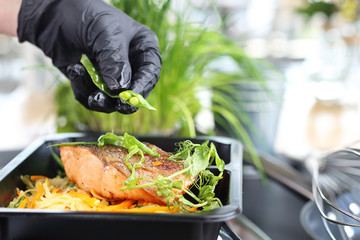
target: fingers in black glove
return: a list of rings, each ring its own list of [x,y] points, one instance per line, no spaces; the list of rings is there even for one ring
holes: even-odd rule
[[[130,44],[130,49],[129,54],[133,73],[131,89],[135,92],[140,93],[146,99],[154,87],[158,80],[160,76],[161,64],[162,66],[160,52],[157,47],[158,41],[154,33],[147,27],[143,26],[142,29],[137,32]]]
[[[101,91],[93,84],[87,84],[92,81],[85,68],[82,64],[74,64],[69,66],[67,70],[67,74],[71,83],[74,93],[75,97],[82,105],[91,110],[107,113],[117,111],[124,114],[130,114],[135,112],[139,109],[126,103],[120,99],[113,98]],[[78,90],[81,89],[81,91]]]
[[[70,81],[74,94],[75,98],[84,106],[89,109],[88,100],[89,96],[98,89],[94,84],[90,84],[88,83],[92,81],[86,70],[83,66],[82,64],[73,64],[68,66],[67,71],[67,75]]]
[[[116,98],[112,98],[107,95],[103,92],[99,90],[97,90],[90,95],[88,101],[89,108],[96,111],[108,113],[113,112],[115,108],[115,110],[124,114],[130,114],[135,112],[139,109],[128,104],[121,99]]]
[[[157,39],[154,33],[146,27],[138,23],[119,10],[100,0],[23,0],[18,19],[18,35],[20,41],[29,41],[42,49],[45,54],[51,58],[55,66],[59,68],[70,80],[76,99],[86,107],[93,110],[105,112],[118,111],[124,113],[131,113],[137,110],[119,100],[109,99],[104,94],[94,93],[97,89],[92,82],[86,72],[73,65],[79,63],[81,54],[85,53],[95,66],[109,89],[116,94],[126,89],[130,89],[147,97],[160,77],[161,59]]]

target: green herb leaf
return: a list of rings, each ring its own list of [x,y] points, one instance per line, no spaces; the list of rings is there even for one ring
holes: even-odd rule
[[[203,207],[203,211],[206,211],[214,209],[222,206],[222,205],[219,199],[217,198],[213,198],[211,202],[206,202],[208,203],[204,206]]]
[[[182,189],[183,183],[183,181],[181,180],[176,180],[178,181],[173,181],[172,184],[172,188],[178,189]]]
[[[129,178],[125,181],[125,185],[132,186],[134,186],[141,180],[136,178],[136,168],[140,167],[142,163],[143,163],[145,159],[143,153],[137,145],[131,145],[128,150],[129,152],[125,160],[125,163],[130,170],[131,168],[131,174]],[[137,153],[140,154],[141,158],[139,162],[138,162],[133,165],[132,165],[127,161],[135,154]]]
[[[163,175],[159,175],[156,179],[155,182],[156,187],[157,185],[157,192],[158,196],[164,197],[168,197],[172,193],[172,189],[173,185],[171,180],[167,178],[162,176]]]
[[[123,136],[119,136],[112,133],[107,133],[100,136],[97,141],[97,145],[100,146],[108,145],[123,146],[124,144],[124,138]]]
[[[191,166],[191,170],[190,171],[192,176],[195,176],[199,174],[199,173],[207,168],[209,164],[209,157],[208,159],[209,154],[209,150],[205,142],[204,144],[196,148],[193,154],[188,160],[192,162],[188,164],[192,165]]]
[[[210,145],[210,151],[213,155],[214,159],[215,157],[215,162],[217,166],[217,167],[221,172],[224,171],[225,166],[225,162],[220,158],[217,152],[215,145],[212,142]]]
[[[123,139],[122,147],[124,147],[128,149],[133,146],[135,145],[138,147],[143,151],[148,154],[152,156],[159,157],[160,155],[159,153],[155,152],[137,139],[133,136],[129,134],[125,133],[124,132]]]

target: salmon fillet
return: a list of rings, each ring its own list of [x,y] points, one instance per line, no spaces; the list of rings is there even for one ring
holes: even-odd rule
[[[83,146],[76,145],[72,146],[59,146],[61,159],[64,165],[66,174],[70,181],[75,182],[80,189],[88,192],[92,191],[100,196],[110,200],[120,200],[125,199],[142,200],[163,205],[166,205],[166,197],[159,197],[157,194],[157,187],[153,186],[149,187],[129,190],[120,190],[124,185],[125,180],[131,175],[131,170],[126,166],[125,161],[128,151],[126,148],[108,145],[100,147],[96,145],[89,145]],[[172,155],[151,144],[145,143],[152,150],[160,154],[160,157],[155,157],[145,154],[145,160],[139,168],[136,168],[136,177],[151,180],[155,179],[159,175],[166,177],[183,169],[184,164],[165,159]],[[189,188],[195,180],[195,177],[191,178],[186,176],[184,173],[171,180],[183,180],[183,188]],[[129,159],[129,163],[132,165],[141,159],[140,155],[136,154]],[[176,194],[183,194],[181,190],[174,189]],[[141,180],[138,184],[145,184],[149,181]]]

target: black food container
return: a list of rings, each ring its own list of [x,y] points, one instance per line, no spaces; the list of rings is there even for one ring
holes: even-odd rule
[[[216,188],[216,195],[223,202],[223,207],[202,213],[189,214],[119,213],[113,213],[28,209],[15,209],[6,207],[15,195],[17,187],[24,189],[24,185],[20,179],[20,175],[44,175],[50,177],[55,177],[59,168],[51,153],[59,149],[47,147],[52,144],[62,142],[87,141],[95,141],[99,135],[93,135],[73,133],[71,134],[56,134],[39,140],[25,149],[5,166],[0,172],[0,232],[2,239],[155,239],[214,240],[218,238],[221,227],[226,221],[235,217],[241,212],[242,202],[242,145],[237,141],[229,138],[219,137],[201,137],[190,140],[196,143],[201,143],[208,139],[215,144],[219,155],[226,163],[223,179],[220,180]],[[154,144],[168,152],[174,152],[177,142],[185,140],[180,138],[146,137],[137,137],[142,141]],[[216,172],[216,165],[208,168]]]

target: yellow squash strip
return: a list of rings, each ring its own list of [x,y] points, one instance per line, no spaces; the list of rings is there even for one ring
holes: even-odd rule
[[[37,182],[38,190],[38,191],[32,201],[30,205],[31,209],[32,208],[35,206],[37,201],[41,199],[39,198],[43,195],[44,191],[43,184],[41,182]]]
[[[72,197],[76,197],[81,199],[84,202],[91,207],[95,207],[99,205],[100,204],[100,200],[97,199],[89,196],[89,195],[83,193],[72,191],[69,192],[69,193]]]

